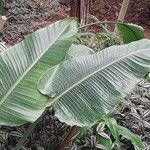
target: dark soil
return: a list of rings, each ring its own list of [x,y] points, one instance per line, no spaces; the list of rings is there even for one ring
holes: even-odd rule
[[[47,25],[57,20],[59,20],[67,16],[67,11],[70,9],[65,6],[60,4],[61,3],[51,4],[47,2],[46,4],[41,2],[38,3],[37,0],[27,0],[29,1],[23,0],[16,0],[16,2],[12,3],[7,3],[5,7],[5,15],[6,15],[8,19],[3,31],[0,36],[3,41],[9,46],[10,45],[12,45],[24,39],[25,35],[29,35],[28,34],[33,32],[38,29]]]
[[[130,3],[125,19],[126,22],[130,23],[134,23],[142,26],[145,30],[145,36],[148,38],[150,38],[150,1],[148,0],[131,0]],[[94,0],[92,7],[91,14],[95,16],[101,20],[110,20],[114,21],[117,19],[121,6],[122,0]]]
[[[55,21],[63,18],[69,15],[70,7],[69,2],[65,0],[60,0],[55,4],[49,3],[52,1],[44,0],[37,2],[39,0],[26,0],[28,1],[22,0],[16,0],[16,2],[7,4],[5,8],[5,14],[8,18],[7,22],[3,31],[0,35],[1,40],[5,41],[7,45],[12,45],[20,41],[24,38],[24,36],[30,33]],[[135,23],[144,27],[145,31],[146,38],[150,38],[150,4],[149,0],[131,0],[131,3],[127,13],[126,18],[125,17],[126,22]],[[111,20],[115,21],[117,18],[121,5],[121,0],[93,0],[92,6],[91,9],[91,14],[97,17],[98,19],[103,20]],[[44,1],[46,1],[46,6],[44,2]]]
[[[22,40],[28,34],[55,21],[66,17],[69,13],[70,8],[69,4],[64,1],[53,5],[42,3],[44,0],[39,2],[32,0],[16,0],[16,3],[10,3],[6,5],[5,10],[5,14],[8,19],[3,31],[0,35],[2,41],[6,42],[7,46],[13,45],[18,42]],[[150,87],[149,83],[142,82],[137,86],[133,92],[126,97],[125,103],[122,103],[114,115],[120,124],[127,126],[131,130],[136,133],[142,136],[142,137],[145,142],[145,150],[149,150],[150,144]],[[51,110],[49,110],[37,126],[33,134],[29,138],[22,149],[41,150],[57,150],[59,145],[63,139],[66,133],[70,127],[61,122],[54,116],[54,112]],[[131,2],[125,21],[135,23],[144,27],[146,37],[150,38],[150,4],[149,0],[131,0]],[[91,13],[101,20],[116,20],[121,6],[120,0],[95,0],[92,5]],[[23,134],[24,134],[29,126],[28,124],[20,127],[10,127],[0,126],[0,150],[13,150],[15,145]],[[67,145],[66,150],[78,150],[83,149],[88,150],[92,149],[96,150],[96,136],[90,130],[83,138]],[[126,140],[125,142],[124,149],[128,149],[131,150],[130,143],[128,147]]]

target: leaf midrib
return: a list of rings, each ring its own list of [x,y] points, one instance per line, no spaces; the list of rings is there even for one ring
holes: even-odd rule
[[[112,61],[112,62],[97,70],[90,74],[84,78],[80,80],[75,84],[62,93],[58,96],[51,102],[48,102],[50,103],[46,106],[49,106],[53,104],[55,102],[61,97],[71,90],[76,86],[80,84],[85,81],[85,80],[89,78],[93,75],[102,70],[103,70],[109,66],[110,66],[115,63],[121,61],[119,60],[124,60],[122,59],[129,57],[127,56],[131,56],[137,53],[139,53],[143,51],[147,51],[150,49],[147,48],[145,49],[144,49],[131,53],[120,58],[114,61]]]
[[[18,78],[18,79],[10,88],[3,97],[0,102],[0,107],[3,103],[3,101],[4,103],[6,98],[7,100],[7,98],[11,93],[17,86],[24,78],[26,75],[34,66],[40,59],[45,53],[49,48],[50,50],[50,48],[56,41],[64,32],[70,25],[70,24],[66,26],[62,31],[55,39],[44,52],[40,55],[36,61],[32,63],[28,69],[22,74],[20,78]]]

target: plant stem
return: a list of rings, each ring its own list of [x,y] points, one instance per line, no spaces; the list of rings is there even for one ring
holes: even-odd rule
[[[64,150],[64,149],[66,145],[71,139],[71,138],[79,132],[79,127],[75,126],[71,127],[69,131],[66,135],[64,139],[60,145],[59,148],[59,150]]]
[[[38,124],[42,119],[42,118],[46,113],[48,109],[48,107],[39,118],[32,124],[31,124],[29,128],[26,132],[21,138],[17,144],[16,145],[14,150],[20,150],[21,146],[23,146],[23,145],[27,140],[30,135],[34,132],[34,130]]]
[[[71,3],[71,9],[70,16],[75,17],[77,17],[79,19],[79,23],[81,20],[81,15],[80,11],[81,5],[81,1],[79,0],[72,0]]]
[[[123,2],[120,10],[119,15],[117,20],[120,21],[124,21],[125,16],[127,12],[128,7],[130,2],[130,0],[123,0]],[[114,31],[118,36],[118,32],[117,27],[115,27]]]
[[[118,22],[114,21],[100,21],[98,22],[97,22],[85,25],[78,28],[79,29],[80,29],[88,27],[95,25],[108,23],[111,24],[116,24]]]

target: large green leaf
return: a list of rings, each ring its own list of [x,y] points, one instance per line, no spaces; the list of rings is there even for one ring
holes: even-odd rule
[[[77,31],[77,23],[75,19],[71,18],[70,19],[66,19],[52,24],[45,28],[41,29],[30,35],[26,39],[20,43],[15,45],[16,46],[11,47],[7,50],[2,52],[0,56],[0,125],[18,125],[22,124],[26,122],[33,122],[41,115],[44,110],[46,106],[48,101],[48,97],[44,96],[38,91],[37,86],[37,82],[39,78],[46,70],[59,63],[65,56],[65,55],[72,43],[75,35]]]
[[[73,44],[69,49],[66,55],[65,59],[67,60],[71,58],[85,56],[93,54],[95,52],[93,50],[83,45],[78,44],[80,45]]]
[[[140,26],[134,24],[128,23],[124,23],[118,22],[117,25],[117,27],[119,31],[122,36],[123,42],[126,44],[131,42],[140,40],[144,38],[144,29]]]
[[[77,57],[66,61],[54,67],[46,72],[41,78],[38,85],[38,88],[42,94],[48,95],[51,99],[49,106],[53,104],[54,108],[56,112],[56,116],[62,121],[70,125],[87,126],[91,125],[103,115],[106,114],[119,103],[134,86],[143,78],[145,74],[150,71],[150,40],[140,40],[142,41],[135,42],[125,45],[117,46],[113,46],[101,51],[94,54],[83,57]]]

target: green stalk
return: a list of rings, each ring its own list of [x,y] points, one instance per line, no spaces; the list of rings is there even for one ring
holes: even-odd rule
[[[110,23],[108,24],[115,24],[119,22],[115,21],[98,21],[100,22],[89,23],[91,24],[84,25],[78,28],[79,30],[84,28],[89,27],[95,25],[104,24],[108,23],[106,24]]]

